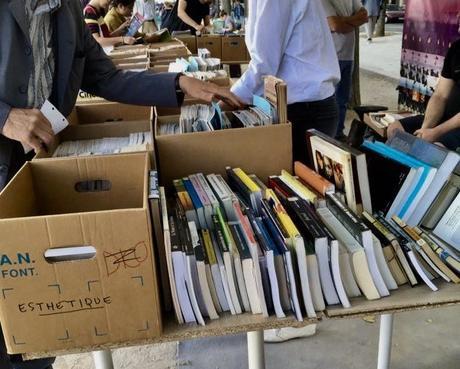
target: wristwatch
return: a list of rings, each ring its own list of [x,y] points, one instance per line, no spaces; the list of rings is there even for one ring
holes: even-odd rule
[[[179,105],[182,105],[185,95],[181,87],[180,88],[180,84],[179,80],[181,76],[185,76],[184,75],[183,73],[179,73],[176,75],[175,82],[175,86],[176,94]]]

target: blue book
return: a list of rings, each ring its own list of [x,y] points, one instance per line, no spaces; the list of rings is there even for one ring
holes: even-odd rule
[[[200,226],[200,228],[206,229],[208,228],[204,211],[204,207],[193,185],[188,177],[184,177],[186,178],[183,178],[183,182],[184,186],[190,197],[194,207],[198,216],[199,224],[196,225],[197,227]]]
[[[419,160],[388,146],[380,142],[375,142],[364,141],[363,146],[380,154],[412,168],[420,172],[420,174],[417,178],[415,185],[410,187],[411,189],[407,196],[403,200],[402,205],[395,214],[405,221],[411,214],[420,199],[426,191],[433,178],[436,173],[436,169]],[[389,211],[386,216],[390,220],[393,211]]]

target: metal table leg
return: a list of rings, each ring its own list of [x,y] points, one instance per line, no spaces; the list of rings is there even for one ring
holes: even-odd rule
[[[111,351],[109,350],[103,350],[101,351],[93,351],[92,353],[94,364],[96,369],[114,369],[114,368]]]
[[[265,365],[264,342],[264,334],[263,330],[258,331],[247,332],[248,357],[248,369],[265,369]]]
[[[380,320],[379,346],[378,356],[378,360],[377,369],[390,369],[391,351],[392,340],[393,326],[393,314],[382,314]]]

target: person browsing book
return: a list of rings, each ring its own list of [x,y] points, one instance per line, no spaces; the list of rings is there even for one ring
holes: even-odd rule
[[[295,161],[307,162],[308,158],[305,134],[307,129],[315,128],[331,136],[335,136],[337,128],[337,105],[335,97],[335,86],[339,80],[340,73],[336,54],[331,34],[328,27],[325,14],[320,0],[287,0],[281,1],[259,0],[249,0],[250,11],[246,31],[246,42],[251,58],[247,71],[242,76],[230,89],[246,103],[251,103],[254,94],[263,95],[263,76],[274,75],[284,80],[287,85],[288,107],[288,119],[292,123],[293,145],[293,157]]]
[[[123,36],[129,24],[129,20],[125,20],[119,27],[111,31],[109,29],[104,20],[104,17],[109,9],[110,0],[91,0],[86,6],[83,11],[85,21],[92,35],[99,44],[104,47],[113,46],[120,44],[126,44],[131,45],[135,43],[136,39],[133,37]]]
[[[429,101],[424,115],[419,115],[403,119],[399,122],[397,121],[391,124],[388,129],[388,136],[392,137],[397,130],[404,130],[430,142],[436,142],[452,150],[456,150],[460,145],[460,39],[452,43],[445,58],[440,78],[434,92]]]
[[[326,12],[327,19],[333,38],[339,62],[341,78],[336,88],[336,96],[338,105],[339,117],[336,139],[344,139],[345,135],[343,132],[348,103],[350,99],[355,49],[355,30],[368,21],[367,12],[360,0],[323,0],[323,5]]]
[[[219,15],[221,20],[224,22],[223,29],[224,32],[231,32],[235,30],[235,24],[231,16],[229,16],[225,10],[221,10]]]
[[[104,22],[107,26],[110,32],[116,32],[116,30],[123,29],[123,35],[125,35],[127,30],[124,26],[128,21],[128,25],[133,13],[133,9],[135,4],[135,0],[111,0],[111,8],[104,18]],[[148,43],[153,42],[157,42],[160,37],[156,35],[151,34],[147,34],[136,32],[133,37],[137,39],[141,37],[143,41]]]
[[[146,34],[150,34],[159,31],[155,21],[156,7],[155,0],[135,0],[135,12],[139,12],[144,18],[144,22],[142,26],[142,33]]]
[[[189,30],[192,34],[201,33],[207,33],[207,28],[210,24],[210,5],[213,0],[177,0],[172,10],[162,26],[167,28],[171,32]]]
[[[224,99],[241,108],[241,102],[225,88],[174,73],[162,73],[134,72],[118,70],[100,47],[85,24],[79,0],[12,0],[0,2],[0,12],[2,19],[0,31],[4,38],[0,46],[0,122],[0,191],[31,155],[26,155],[22,145],[31,146],[36,152],[53,144],[55,138],[50,124],[39,110],[45,101],[51,102],[64,116],[68,116],[73,109],[80,89],[111,101],[148,106],[177,106],[182,103],[184,94],[206,101]],[[20,357],[7,355],[0,328],[0,368],[29,369],[50,369],[54,359],[23,362]]]

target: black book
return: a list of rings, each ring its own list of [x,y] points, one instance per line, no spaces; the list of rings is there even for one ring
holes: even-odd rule
[[[224,235],[221,227],[222,227],[221,223],[220,223],[218,218],[216,215],[212,215],[212,219],[214,226],[214,231],[215,237],[218,247],[222,254],[229,252],[229,249],[227,244],[225,241]]]
[[[229,222],[228,225],[236,245],[239,254],[241,259],[252,259],[251,254],[243,233],[242,229],[240,224],[236,222]]]
[[[374,213],[381,211],[385,214],[388,212],[393,202],[404,183],[410,171],[410,167],[404,165],[390,158],[381,155],[369,149],[362,147],[362,149],[366,154],[370,190],[373,209]]]

